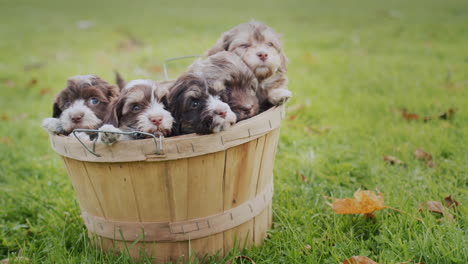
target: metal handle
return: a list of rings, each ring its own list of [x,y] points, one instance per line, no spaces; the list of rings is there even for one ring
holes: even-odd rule
[[[95,152],[95,146],[98,139],[98,137],[95,138],[97,139],[92,140],[93,144],[92,145],[92,149],[91,149],[78,137],[76,133],[78,132],[93,133],[109,133],[116,134],[131,135],[135,136],[139,134],[140,134],[152,137],[155,144],[156,149],[155,154],[158,155],[164,155],[163,142],[164,135],[160,134],[156,137],[157,136],[153,134],[140,131],[127,131],[129,132],[121,131],[118,132],[114,131],[107,131],[91,129],[74,129],[72,133],[75,137],[86,150],[97,157],[100,157],[101,155]]]
[[[172,61],[182,59],[189,58],[200,57],[204,57],[201,55],[185,55],[187,56],[172,57],[174,58],[167,59],[164,61],[163,68],[164,73],[166,81],[167,80],[169,80],[169,78],[167,70],[167,63]]]

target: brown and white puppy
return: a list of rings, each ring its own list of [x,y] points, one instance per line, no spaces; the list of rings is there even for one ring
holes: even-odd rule
[[[286,88],[288,80],[286,74],[287,70],[286,66],[287,62],[287,58],[282,48],[282,44],[278,34],[271,28],[264,24],[254,21],[241,24],[223,33],[216,43],[207,53],[208,57],[221,51],[227,51],[232,52],[239,56],[249,67],[255,74],[259,82],[258,94],[262,110],[268,108],[273,105],[278,105],[287,101],[293,94]]]
[[[227,129],[236,122],[236,116],[226,102],[227,98],[226,90],[222,87],[209,87],[208,82],[200,74],[190,73],[186,73],[179,77],[171,88],[168,98],[168,107],[175,119],[175,123],[173,129],[173,134],[177,135],[193,133],[204,134],[216,133]]]
[[[111,85],[97,76],[93,75],[78,75],[68,79],[66,88],[61,91],[57,97],[53,105],[53,114],[52,118],[46,118],[41,125],[50,133],[68,135],[75,129],[96,129],[102,124],[110,103],[119,96],[119,89],[115,86]],[[80,133],[80,137],[90,139],[85,133]]]
[[[235,54],[227,51],[223,51],[210,56],[204,60],[199,59],[189,67],[189,71],[206,78],[209,87],[213,87],[217,90],[221,90],[225,89],[227,94],[227,102],[231,109],[236,115],[238,121],[246,119],[258,114],[259,110],[259,104],[256,93],[258,82],[253,73],[245,63]]]
[[[119,97],[113,104],[109,113],[105,120],[105,125],[100,128],[101,131],[117,132],[122,131],[139,131],[157,135],[168,136],[171,132],[174,120],[170,112],[166,110],[164,103],[169,90],[157,86],[155,82],[151,80],[132,80],[123,88]],[[121,140],[127,140],[145,138],[146,136],[139,134],[128,136],[123,136],[118,134],[108,133],[100,133],[99,137],[100,141],[106,144],[112,144],[116,141]]]

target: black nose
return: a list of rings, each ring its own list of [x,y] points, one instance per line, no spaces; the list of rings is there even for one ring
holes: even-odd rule
[[[260,60],[264,61],[268,58],[268,54],[265,52],[257,52],[257,54],[256,54],[259,58]]]

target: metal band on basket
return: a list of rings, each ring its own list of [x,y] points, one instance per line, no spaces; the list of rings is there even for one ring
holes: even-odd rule
[[[134,241],[164,241],[168,242],[177,241],[185,241],[204,237],[223,232],[240,225],[252,219],[263,211],[271,204],[273,193],[273,183],[265,186],[264,190],[252,199],[234,208],[227,210],[222,213],[202,218],[176,222],[125,222],[108,220],[98,216],[94,216],[82,210],[82,215],[85,224],[89,230],[97,235],[108,238],[117,240]]]

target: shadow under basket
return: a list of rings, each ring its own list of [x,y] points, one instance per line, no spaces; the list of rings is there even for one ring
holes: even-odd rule
[[[285,113],[284,105],[268,110],[252,118],[239,122],[226,131],[208,135],[198,135],[192,134],[162,139],[163,153],[155,154],[155,140],[151,139],[118,142],[110,147],[96,142],[95,151],[99,156],[93,155],[73,136],[50,136],[51,146],[62,157],[79,202],[84,222],[94,243],[104,251],[116,251],[127,252],[134,260],[144,256],[152,258],[155,263],[186,260],[191,256],[201,258],[207,255],[224,254],[235,247],[242,248],[261,244],[271,226],[272,214],[271,204],[273,193],[273,168],[280,130],[280,125]],[[92,142],[84,141],[85,145],[91,148]]]

